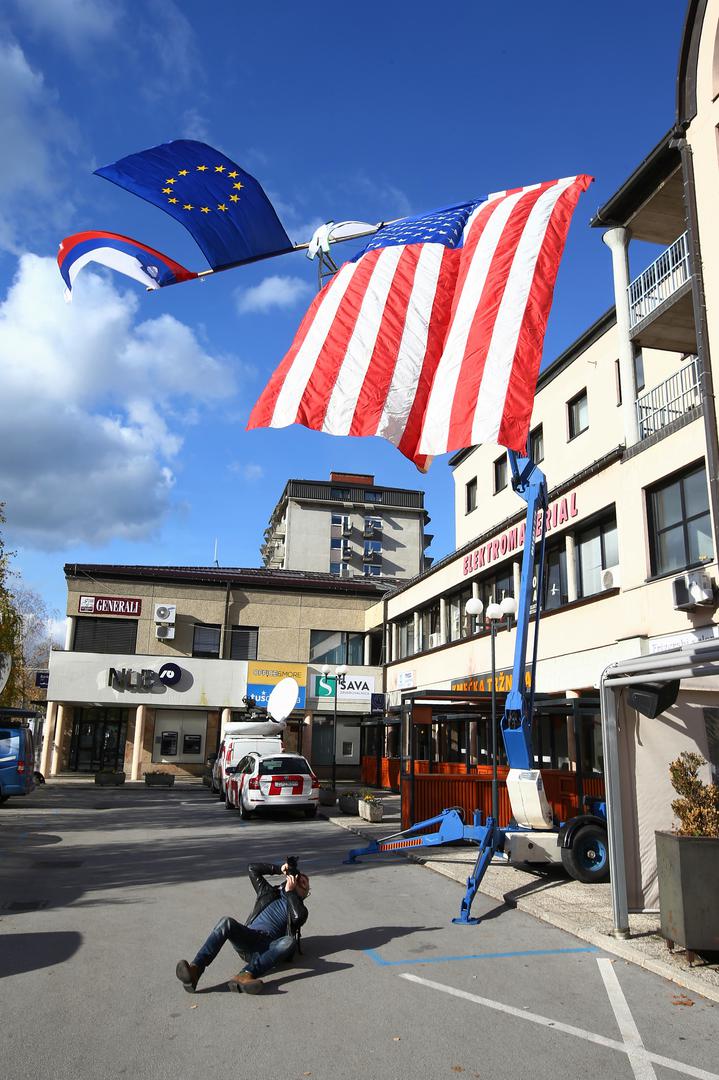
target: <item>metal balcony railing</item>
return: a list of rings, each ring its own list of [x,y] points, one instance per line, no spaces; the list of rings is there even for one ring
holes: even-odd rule
[[[684,233],[669,247],[637,278],[628,287],[630,314],[630,327],[634,327],[674,294],[690,277],[687,233]]]
[[[700,405],[702,400],[699,362],[698,357],[694,356],[683,363],[679,371],[657,386],[639,396],[636,401],[637,417],[640,441],[654,434],[690,410]]]

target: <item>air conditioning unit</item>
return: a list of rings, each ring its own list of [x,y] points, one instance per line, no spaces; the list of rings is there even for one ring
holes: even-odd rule
[[[429,635],[428,643],[428,647],[431,649],[438,647],[442,644],[441,639],[441,633],[434,633]]]
[[[698,606],[715,606],[713,581],[707,573],[700,571],[692,571],[679,576],[673,579],[672,585],[675,610],[690,610]]]
[[[603,590],[611,590],[619,587],[621,583],[620,570],[619,566],[615,565],[604,569],[601,576]]]
[[[165,623],[157,625],[155,629],[156,637],[159,640],[170,640],[175,638],[175,629],[174,625]]]
[[[154,608],[154,619],[156,623],[174,624],[176,617],[176,605],[164,604],[156,604]]]

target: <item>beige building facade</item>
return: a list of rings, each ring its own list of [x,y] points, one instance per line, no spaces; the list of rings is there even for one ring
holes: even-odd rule
[[[247,715],[249,697],[262,708],[276,683],[288,675],[296,679],[301,693],[285,734],[285,744],[313,757],[320,767],[331,763],[332,735],[335,731],[338,775],[355,774],[359,761],[359,721],[370,710],[371,693],[382,686],[379,660],[381,633],[365,631],[365,610],[381,596],[381,587],[373,581],[340,582],[329,575],[250,569],[66,565],[68,600],[65,650],[51,653],[46,732],[40,768],[45,774],[123,770],[131,780],[151,770],[198,776],[218,744],[226,724]],[[333,673],[338,666],[347,666],[346,675],[335,684]]]

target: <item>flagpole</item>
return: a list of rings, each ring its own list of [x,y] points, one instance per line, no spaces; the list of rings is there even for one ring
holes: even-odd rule
[[[205,270],[197,273],[197,278],[204,278],[254,262],[260,261],[295,252],[308,250],[312,241],[296,244],[291,248],[256,256],[252,258],[229,264],[217,268]],[[402,219],[397,218],[390,221],[381,221],[365,229],[340,238],[331,242],[336,243],[356,240],[368,236],[373,235],[383,227]],[[169,284],[178,284],[182,282],[173,282]]]

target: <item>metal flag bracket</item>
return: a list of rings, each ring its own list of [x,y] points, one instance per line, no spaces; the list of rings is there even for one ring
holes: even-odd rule
[[[318,258],[318,288],[321,289],[327,280],[336,274],[339,268],[331,254],[331,244],[347,240],[357,239],[372,235],[388,222],[380,222],[374,224],[353,220],[336,223],[330,220],[316,229],[306,247],[306,257],[312,260]],[[298,249],[306,245],[297,245]]]

